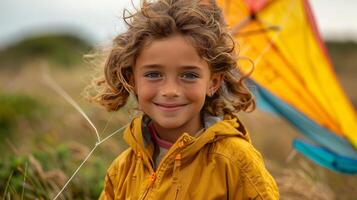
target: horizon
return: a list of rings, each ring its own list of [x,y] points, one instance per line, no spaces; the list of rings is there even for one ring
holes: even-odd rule
[[[124,8],[133,8],[129,0],[104,0],[100,2],[94,0],[90,1],[79,0],[74,2],[69,0],[63,0],[58,2],[44,3],[39,0],[29,0],[25,2],[20,2],[20,0],[4,0],[0,2],[1,11],[0,14],[0,25],[2,30],[0,33],[0,49],[29,37],[49,33],[68,33],[76,35],[94,44],[101,45],[109,43],[115,35],[125,30],[125,26],[120,17]],[[357,1],[347,0],[342,4],[335,1],[324,1],[324,4],[317,0],[312,0],[310,3],[314,13],[322,38],[326,41],[346,41],[357,42],[357,23],[353,23],[352,18],[357,19],[357,13],[352,10],[357,7]],[[335,11],[339,15],[331,15],[331,11]],[[134,0],[134,4],[137,4],[138,0]]]

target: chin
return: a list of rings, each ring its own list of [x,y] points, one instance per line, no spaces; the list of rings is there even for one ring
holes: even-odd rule
[[[156,123],[163,128],[168,129],[175,129],[181,126],[182,126],[183,123],[180,123],[179,120],[175,119],[162,119],[164,120],[160,120],[156,121],[155,119],[155,123]]]

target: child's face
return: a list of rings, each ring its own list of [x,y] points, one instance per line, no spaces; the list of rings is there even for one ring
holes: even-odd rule
[[[196,126],[200,127],[200,113],[205,101],[205,97],[219,88],[222,80],[222,75],[218,74],[211,74],[209,67],[206,61],[199,56],[196,50],[187,39],[180,35],[175,35],[170,37],[153,41],[142,50],[136,61],[134,68],[134,87],[140,108],[159,126],[166,129],[174,129],[179,128],[185,130],[186,126],[189,130]]]

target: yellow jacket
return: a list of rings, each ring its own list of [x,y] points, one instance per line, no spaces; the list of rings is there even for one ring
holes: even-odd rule
[[[131,200],[142,199],[149,200],[154,199],[167,200],[207,200],[240,199],[244,200],[253,199],[279,199],[278,189],[274,180],[265,167],[260,153],[255,150],[251,143],[247,132],[239,120],[227,116],[221,121],[215,123],[208,128],[197,139],[184,132],[161,161],[156,170],[153,169],[152,155],[155,147],[144,127],[143,116],[133,120],[124,133],[124,139],[131,146],[113,161],[106,174],[104,189],[100,197],[101,200]]]

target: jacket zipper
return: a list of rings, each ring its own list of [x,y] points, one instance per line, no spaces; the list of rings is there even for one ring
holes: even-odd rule
[[[146,197],[149,191],[152,187],[153,186],[156,179],[156,172],[153,172],[150,178],[149,188],[148,186],[144,193],[140,199],[140,200],[144,200]]]
[[[175,200],[179,199],[178,198],[179,188],[177,188],[175,196]]]
[[[155,171],[153,169],[152,175],[151,173],[150,181],[149,185],[142,196],[141,196],[140,200],[144,200],[147,196],[149,192],[150,188],[151,189],[155,182],[156,178],[157,175]],[[176,150],[175,150],[175,153],[179,151],[180,150],[185,146],[185,142],[181,142],[183,143],[179,144],[179,148]],[[175,199],[177,198],[179,189],[177,189],[176,193],[175,197],[176,195]],[[161,162],[156,170],[157,172],[158,170],[162,164],[161,163],[163,162]],[[162,161],[164,161],[168,158],[165,158],[169,155],[166,155]],[[174,152],[172,153],[170,154],[173,154]]]

